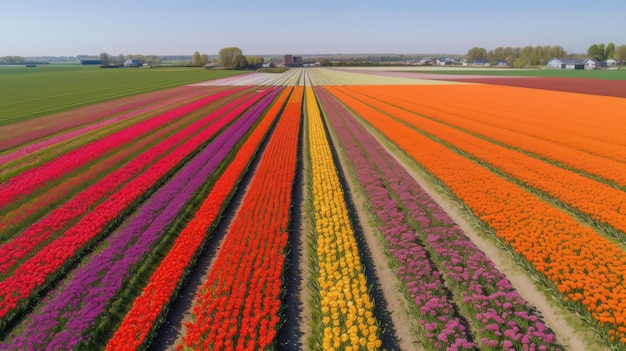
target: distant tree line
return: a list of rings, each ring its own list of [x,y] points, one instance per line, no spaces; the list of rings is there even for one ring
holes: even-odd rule
[[[525,67],[531,65],[545,65],[551,58],[556,57],[562,58],[567,57],[578,57],[581,55],[572,54],[568,55],[564,49],[560,46],[526,46],[524,47],[499,47],[488,51],[484,48],[480,47],[474,47],[469,50],[466,56],[469,63],[475,60],[489,60],[492,65],[498,60],[505,60],[510,65],[514,67]],[[595,59],[599,61],[603,61],[612,58],[620,62],[626,61],[626,45],[616,46],[612,43],[607,44],[602,43],[598,44],[592,44],[587,51],[587,56]]]
[[[626,45],[615,46],[615,44],[611,42],[606,45],[603,43],[593,44],[588,48],[587,53],[588,57],[594,58],[599,61],[604,61],[608,59],[614,59],[619,62],[623,64],[624,61],[626,61]]]
[[[515,67],[524,67],[530,65],[537,65],[546,64],[552,57],[563,57],[567,55],[566,51],[560,46],[527,46],[523,47],[499,47],[488,51],[484,48],[480,47],[474,47],[469,50],[467,54],[467,59],[469,63],[475,60],[489,60],[492,65],[498,60],[506,60],[507,63]]]
[[[195,51],[192,56],[191,66],[195,66],[199,66],[198,67],[207,65],[209,62],[209,56],[206,54],[201,54],[197,51]]]
[[[28,60],[21,56],[3,56],[5,57],[0,57],[0,65],[30,64],[46,64],[49,62],[42,61]]]
[[[5,64],[24,64],[25,62],[25,58],[20,56],[3,56],[5,57],[0,57],[0,63]]]
[[[229,47],[219,50],[219,63],[223,65],[226,68],[235,69],[258,68],[262,66],[264,62],[264,58],[259,56],[244,56],[242,50],[237,47]]]
[[[264,62],[264,58],[259,56],[244,56],[240,48],[234,47],[229,47],[220,50],[218,61],[225,67],[231,69],[235,69],[258,68],[262,66]],[[161,57],[154,55],[126,55],[120,54],[116,56],[103,52],[99,56],[102,66],[121,66],[126,60],[131,59],[137,60],[141,65],[145,64],[156,65],[161,64]],[[195,51],[191,57],[191,61],[182,64],[184,65],[200,67],[205,66],[210,63],[209,55],[200,53],[199,51]]]
[[[161,60],[160,56],[152,55],[143,55],[139,54],[129,55],[120,54],[116,56],[104,52],[100,53],[99,57],[102,66],[122,66],[126,60],[130,59],[134,59],[138,61],[142,65],[146,63],[151,64],[160,64]]]

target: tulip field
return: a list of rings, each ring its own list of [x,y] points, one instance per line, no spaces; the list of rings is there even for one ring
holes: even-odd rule
[[[360,69],[293,68],[283,73],[246,73],[201,82],[175,87],[136,89],[141,94],[94,100],[74,109],[23,118],[30,111],[11,111],[0,126],[0,350],[625,350],[626,341],[626,98],[605,92],[597,78],[583,89],[584,79],[569,80],[570,88],[556,88],[556,79],[512,77],[498,79]]]

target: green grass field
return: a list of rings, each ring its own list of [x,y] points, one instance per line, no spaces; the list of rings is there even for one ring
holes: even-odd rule
[[[515,69],[497,68],[499,69],[489,68],[461,69],[448,68],[450,69],[424,70],[412,70],[407,72],[414,72],[440,74],[479,75],[500,76],[526,76],[547,77],[570,78],[604,79],[609,80],[626,80],[626,69],[614,70],[582,70],[560,69]]]
[[[206,70],[202,68],[126,68],[102,69],[96,66],[67,65],[41,65],[31,68],[20,66],[0,66],[0,125],[3,125],[75,108],[114,99],[173,87],[218,78],[244,73],[248,71]]]

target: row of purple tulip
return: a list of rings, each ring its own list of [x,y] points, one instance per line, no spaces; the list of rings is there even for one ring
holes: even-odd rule
[[[106,248],[81,267],[72,275],[71,279],[49,294],[42,303],[42,308],[30,316],[30,322],[20,334],[12,337],[10,344],[0,345],[0,349],[5,350],[39,349],[52,350],[71,349],[87,338],[89,329],[112,301],[124,283],[131,276],[129,272],[141,262],[161,238],[183,208],[192,198],[194,194],[207,180],[236,144],[271,103],[279,90],[268,91],[261,94],[266,96],[230,125],[162,187],[154,193],[148,201],[138,208],[136,215],[131,218],[108,238]]]
[[[349,159],[353,163],[357,178],[370,202],[373,212],[378,218],[378,228],[385,238],[389,252],[399,264],[397,274],[400,281],[404,284],[419,311],[423,337],[432,348],[453,350],[478,348],[496,350],[560,350],[554,334],[540,319],[501,272],[496,269],[493,262],[480,250],[416,181],[344,107],[325,89],[318,88],[317,93]],[[453,310],[458,311],[471,327],[471,331],[465,329],[458,317],[450,314]],[[449,290],[457,303],[445,300]],[[433,312],[437,320],[432,320]]]
[[[396,275],[404,285],[405,292],[414,304],[411,309],[420,317],[421,333],[420,339],[427,349],[444,349],[448,346],[458,349],[473,349],[474,344],[466,324],[458,316],[458,309],[449,297],[441,274],[428,258],[428,254],[410,226],[404,213],[386,188],[386,180],[379,176],[368,158],[367,154],[356,138],[362,139],[367,137],[366,132],[356,126],[353,120],[348,117],[348,113],[324,88],[316,88],[316,93],[341,142],[341,146],[345,151],[357,172],[358,180],[368,197],[372,212],[378,217],[378,228],[384,237],[390,255],[397,263]],[[374,139],[368,143],[377,143]],[[375,153],[372,157],[379,157]]]

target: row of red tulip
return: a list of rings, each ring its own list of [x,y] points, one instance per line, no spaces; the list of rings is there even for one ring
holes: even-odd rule
[[[126,315],[120,326],[106,346],[106,350],[135,350],[150,338],[150,333],[154,328],[159,316],[166,312],[172,297],[180,287],[181,282],[218,221],[220,216],[233,194],[240,180],[285,102],[291,90],[287,89],[281,94],[249,137],[213,187],[191,221],[184,228],[171,249],[156,269],[142,293],[134,302],[130,310]]]
[[[0,185],[0,208],[29,194],[36,189],[92,161],[150,131],[171,122],[208,104],[232,93],[231,91],[225,91],[206,97],[137,124],[89,144],[79,149],[71,151],[38,167],[26,171],[8,180]]]
[[[201,349],[229,347],[250,350],[264,349],[275,342],[276,329],[279,321],[280,296],[282,288],[282,274],[288,235],[291,195],[295,176],[303,92],[302,87],[296,87],[269,142],[240,207],[208,276],[208,280],[201,288],[192,312],[194,322],[186,324],[186,334],[178,350]]]
[[[206,116],[196,113],[186,115],[150,132],[140,136],[129,143],[121,145],[100,159],[67,176],[63,176],[50,186],[41,189],[25,197],[21,201],[9,205],[7,209],[0,211],[0,235],[8,239],[34,223],[50,212],[56,209],[66,200],[78,194],[99,181],[104,177],[129,163],[137,164],[137,158],[145,157],[146,151],[156,146],[166,139],[171,140],[172,135],[180,140],[190,136],[190,131],[199,130],[201,126],[211,123],[216,114]],[[72,142],[52,145],[46,149],[46,159],[53,159],[67,152],[81,147],[115,132],[122,130],[142,121],[158,115],[160,110],[166,108],[177,108],[168,100],[169,104],[163,107],[151,105],[145,108],[141,118],[131,118],[120,123],[115,123],[112,128],[99,128],[92,133],[73,139]],[[245,91],[231,94],[204,107],[208,112],[226,104],[224,100],[236,98]],[[19,167],[25,169],[34,168],[46,162],[29,160]],[[131,176],[122,178],[119,180],[129,180]],[[162,149],[168,152],[173,146]],[[115,187],[111,186],[109,191],[114,191]],[[194,127],[188,128],[191,123]]]
[[[80,213],[85,215],[66,230],[62,235],[43,247],[33,255],[32,250],[51,230],[46,226],[38,226],[37,234],[20,236],[19,247],[16,240],[2,247],[4,269],[11,268],[11,274],[0,283],[0,319],[10,318],[16,313],[19,302],[30,298],[37,290],[43,287],[91,241],[101,235],[106,228],[117,220],[121,214],[129,209],[147,191],[154,186],[194,151],[236,118],[248,107],[264,95],[259,93],[257,96],[244,98],[239,104],[231,104],[231,111],[225,110],[219,111],[221,118],[207,117],[214,122],[199,132],[191,128],[182,140],[188,139],[183,143],[167,144],[176,148],[147,169],[139,168],[140,172],[135,178],[128,182],[108,197],[99,202],[88,201],[91,195],[81,193],[77,198],[87,202],[87,207],[73,199],[67,203],[67,208],[61,212],[64,216],[53,217],[49,223],[69,222],[66,217],[73,217]],[[111,178],[94,188],[102,193],[110,184]],[[118,176],[124,178],[123,174]]]

